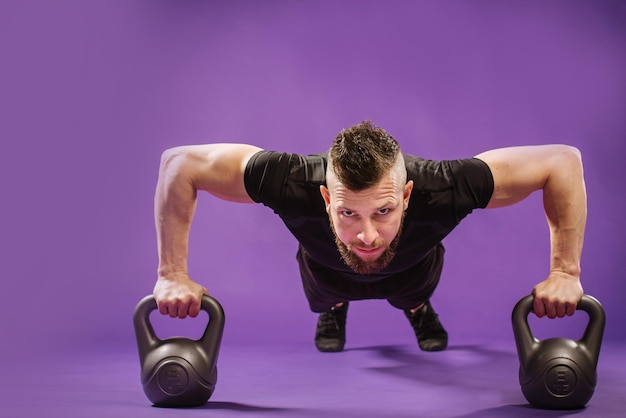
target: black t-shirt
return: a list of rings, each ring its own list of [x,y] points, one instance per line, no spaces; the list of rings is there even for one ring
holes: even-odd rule
[[[404,157],[408,175],[407,180],[413,180],[414,184],[395,257],[385,269],[370,276],[368,280],[383,278],[403,272],[415,266],[474,209],[486,207],[493,193],[494,184],[490,169],[484,162],[476,158],[444,161],[436,161],[405,154]],[[336,246],[319,186],[325,184],[327,154],[301,155],[270,151],[260,151],[251,157],[246,167],[244,179],[246,190],[253,200],[271,208],[279,215],[289,230],[300,243],[312,260],[321,266],[354,278],[360,277],[343,262]]]

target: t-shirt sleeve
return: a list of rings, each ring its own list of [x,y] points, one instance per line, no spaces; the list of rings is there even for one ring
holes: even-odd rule
[[[325,211],[321,195],[319,191],[319,185],[325,183],[325,160],[321,154],[305,156],[271,151],[260,151],[252,156],[247,164],[244,176],[244,182],[247,192],[251,199],[273,209],[275,213],[285,217],[317,215],[320,210]]]
[[[494,189],[494,180],[490,169],[486,163],[481,160],[476,158],[469,159],[449,161],[452,178],[454,183],[456,208],[458,217],[462,218],[476,208],[485,208],[488,204],[492,196]]]
[[[455,225],[475,209],[486,207],[491,199],[494,187],[493,177],[487,164],[477,158],[438,161],[434,160],[427,160],[405,154],[409,179],[413,180],[414,184],[409,210],[416,219],[440,223],[444,225]]]
[[[247,164],[244,176],[244,182],[246,190],[251,199],[258,203],[263,203],[267,206],[279,211],[285,180],[289,169],[291,156],[290,154],[282,153],[271,151],[260,151],[251,157]]]

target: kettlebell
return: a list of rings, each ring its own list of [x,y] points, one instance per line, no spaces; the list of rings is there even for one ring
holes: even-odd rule
[[[535,407],[546,409],[578,409],[584,407],[593,395],[597,380],[597,366],[605,323],[605,313],[599,301],[590,295],[583,295],[576,309],[586,311],[589,316],[589,321],[581,339],[577,341],[566,338],[550,338],[540,341],[534,337],[528,324],[528,314],[533,310],[534,296],[528,295],[520,300],[515,306],[512,315],[513,330],[520,364],[519,373],[519,380],[523,394],[529,403]]]
[[[156,406],[165,407],[189,407],[204,405],[213,393],[217,379],[217,370],[216,365],[224,327],[224,310],[216,299],[206,295],[201,298],[201,309],[209,313],[209,322],[201,338],[197,340],[181,337],[175,337],[162,340],[157,337],[148,315],[158,307],[153,296],[149,295],[143,298],[135,308],[133,319],[141,368],[141,380],[144,392],[149,400]]]

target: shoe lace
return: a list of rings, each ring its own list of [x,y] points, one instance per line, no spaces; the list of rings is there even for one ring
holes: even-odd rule
[[[340,327],[338,320],[334,312],[326,312],[320,315],[320,324],[324,331],[328,332],[329,331],[339,331]]]
[[[420,310],[414,313],[411,318],[411,322],[415,328],[421,329],[425,326],[433,326],[437,324],[438,314],[437,314],[431,310],[427,309],[424,311],[420,309]]]

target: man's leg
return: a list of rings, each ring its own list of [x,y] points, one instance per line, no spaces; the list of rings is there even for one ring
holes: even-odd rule
[[[417,266],[413,269],[387,283],[387,299],[393,306],[403,310],[416,336],[419,347],[424,351],[440,351],[447,348],[448,336],[429,300],[437,287],[442,271],[445,248],[440,244]]]
[[[304,292],[311,310],[320,314],[318,318],[315,335],[315,344],[317,349],[322,352],[339,352],[343,350],[346,339],[346,324],[347,312],[352,292],[348,285],[328,271],[316,265],[308,256],[302,247],[299,247],[296,257],[299,265]]]

